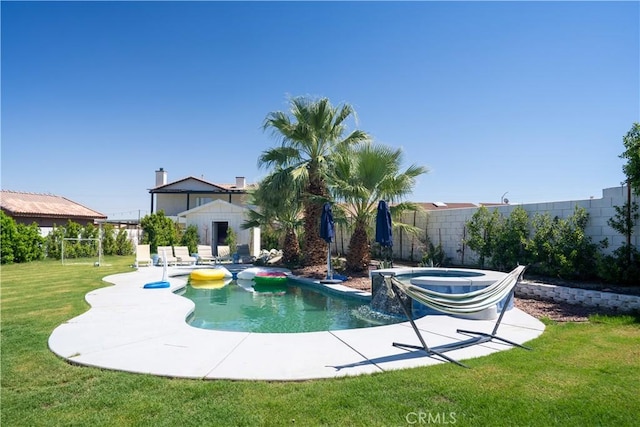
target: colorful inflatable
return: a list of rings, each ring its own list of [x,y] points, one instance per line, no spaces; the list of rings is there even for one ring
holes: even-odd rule
[[[251,267],[241,271],[237,273],[237,278],[241,280],[253,280],[257,272],[262,271],[263,269],[259,267]]]
[[[259,273],[264,272],[276,272],[281,273],[290,274],[290,270],[279,268],[257,267],[251,267],[237,273],[237,278],[244,280],[253,280],[255,276]]]
[[[200,269],[193,270],[190,274],[190,279],[195,280],[207,281],[211,281],[222,280],[226,278],[232,278],[232,274],[229,270],[224,267],[220,267],[216,268]]]
[[[144,289],[155,289],[166,288],[170,287],[170,283],[167,281],[157,281],[159,282],[154,282],[148,283],[143,286]]]
[[[261,271],[256,273],[253,279],[256,285],[285,285],[288,280],[288,275],[281,271]]]

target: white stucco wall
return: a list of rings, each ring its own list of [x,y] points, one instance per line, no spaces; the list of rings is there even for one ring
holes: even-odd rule
[[[237,244],[248,244],[252,255],[257,256],[260,251],[260,234],[259,229],[242,229],[241,224],[245,221],[247,209],[243,207],[220,200],[215,200],[202,206],[178,214],[186,219],[186,226],[196,225],[200,239],[200,244],[208,245],[212,245],[212,223],[217,222],[227,222],[229,227],[233,229],[237,236]]]

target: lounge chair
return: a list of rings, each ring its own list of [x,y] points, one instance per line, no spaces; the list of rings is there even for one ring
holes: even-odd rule
[[[518,266],[503,278],[485,288],[462,294],[444,294],[414,285],[401,282],[390,275],[381,273],[388,290],[394,294],[403,310],[419,340],[421,345],[402,344],[394,342],[393,346],[400,348],[425,351],[429,357],[434,355],[463,367],[467,366],[444,354],[445,352],[491,341],[495,339],[511,345],[530,350],[529,348],[496,335],[503,317],[513,296],[515,287],[525,270],[526,266]],[[470,339],[434,347],[429,347],[415,324],[409,311],[400,297],[400,292],[415,300],[430,307],[448,314],[466,314],[480,312],[504,300],[502,309],[491,333],[480,332],[458,329],[457,333],[474,336]]]
[[[252,263],[255,261],[255,257],[252,256],[250,252],[249,245],[247,244],[241,244],[237,246],[237,253],[239,260],[240,263]]]
[[[185,265],[196,265],[197,258],[190,255],[189,250],[187,246],[174,246],[174,253],[177,259],[177,263]]]
[[[166,257],[167,265],[177,265],[178,259],[174,255],[172,246],[158,246],[157,250],[159,258],[159,262],[164,262],[164,257]]]
[[[136,247],[136,252],[135,267],[138,268],[142,264],[146,264],[146,266],[152,266],[152,260],[150,254],[150,244],[137,244]]]
[[[230,251],[230,247],[227,245],[218,245],[217,247],[217,251],[216,262],[220,263],[225,262],[229,262],[232,260]]]
[[[216,258],[212,253],[212,248],[208,245],[198,245],[197,248],[198,262],[201,263],[208,263],[215,262]]]

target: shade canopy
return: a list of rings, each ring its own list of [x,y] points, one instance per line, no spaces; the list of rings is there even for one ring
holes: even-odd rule
[[[390,211],[387,202],[383,200],[380,200],[377,208],[376,225],[376,234],[375,241],[384,247],[389,247],[393,246],[392,227],[392,223]]]
[[[320,237],[326,241],[327,243],[331,243],[333,241],[335,234],[333,215],[331,205],[329,202],[326,202],[323,207],[321,218],[320,229]]]

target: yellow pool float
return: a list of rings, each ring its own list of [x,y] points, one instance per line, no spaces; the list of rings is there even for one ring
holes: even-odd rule
[[[231,279],[227,278],[219,280],[195,280],[191,279],[189,283],[191,287],[198,289],[217,289],[222,288],[231,282]]]
[[[225,279],[226,275],[225,270],[221,269],[199,269],[193,270],[190,274],[190,279],[194,280],[205,281],[216,281],[220,280],[221,281]]]

